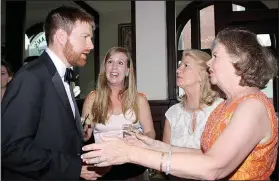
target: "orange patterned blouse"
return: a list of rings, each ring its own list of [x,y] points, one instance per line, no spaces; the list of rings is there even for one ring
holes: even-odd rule
[[[259,99],[264,102],[267,108],[271,123],[272,127],[272,135],[270,139],[266,143],[262,144],[258,144],[240,166],[233,173],[229,175],[226,179],[233,180],[268,180],[273,171],[275,167],[277,156],[278,127],[278,122],[276,118],[276,114],[273,105],[263,93],[259,91],[255,93],[244,96],[236,100],[229,105],[225,105],[225,102],[222,103],[213,111],[208,119],[206,126],[201,139],[201,147],[203,152],[206,153],[222,133],[226,127],[239,103],[247,98],[255,98]]]

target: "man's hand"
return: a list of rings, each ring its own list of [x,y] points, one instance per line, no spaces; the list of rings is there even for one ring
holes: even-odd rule
[[[88,180],[97,180],[97,178],[102,177],[102,174],[97,173],[94,166],[87,165],[83,165],[81,171],[81,173],[80,177],[85,179]]]

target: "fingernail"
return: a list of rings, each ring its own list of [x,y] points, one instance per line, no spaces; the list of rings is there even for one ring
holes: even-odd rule
[[[81,159],[83,159],[83,155],[81,155]]]
[[[85,149],[83,146],[82,148],[83,152]]]

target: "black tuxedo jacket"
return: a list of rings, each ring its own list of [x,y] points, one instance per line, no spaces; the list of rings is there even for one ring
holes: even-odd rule
[[[77,119],[74,118],[71,108],[62,80],[57,71],[52,61],[45,51],[38,59],[21,68],[9,84],[2,101],[1,118],[1,148],[2,170],[2,179],[9,180],[79,180],[81,168],[81,150],[83,143],[82,132],[79,114],[76,106],[76,115]]]

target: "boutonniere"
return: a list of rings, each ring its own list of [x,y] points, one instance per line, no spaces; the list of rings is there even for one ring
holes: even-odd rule
[[[81,90],[80,87],[75,85],[75,82],[71,82],[72,89],[74,94],[74,97],[76,97],[80,94]]]

